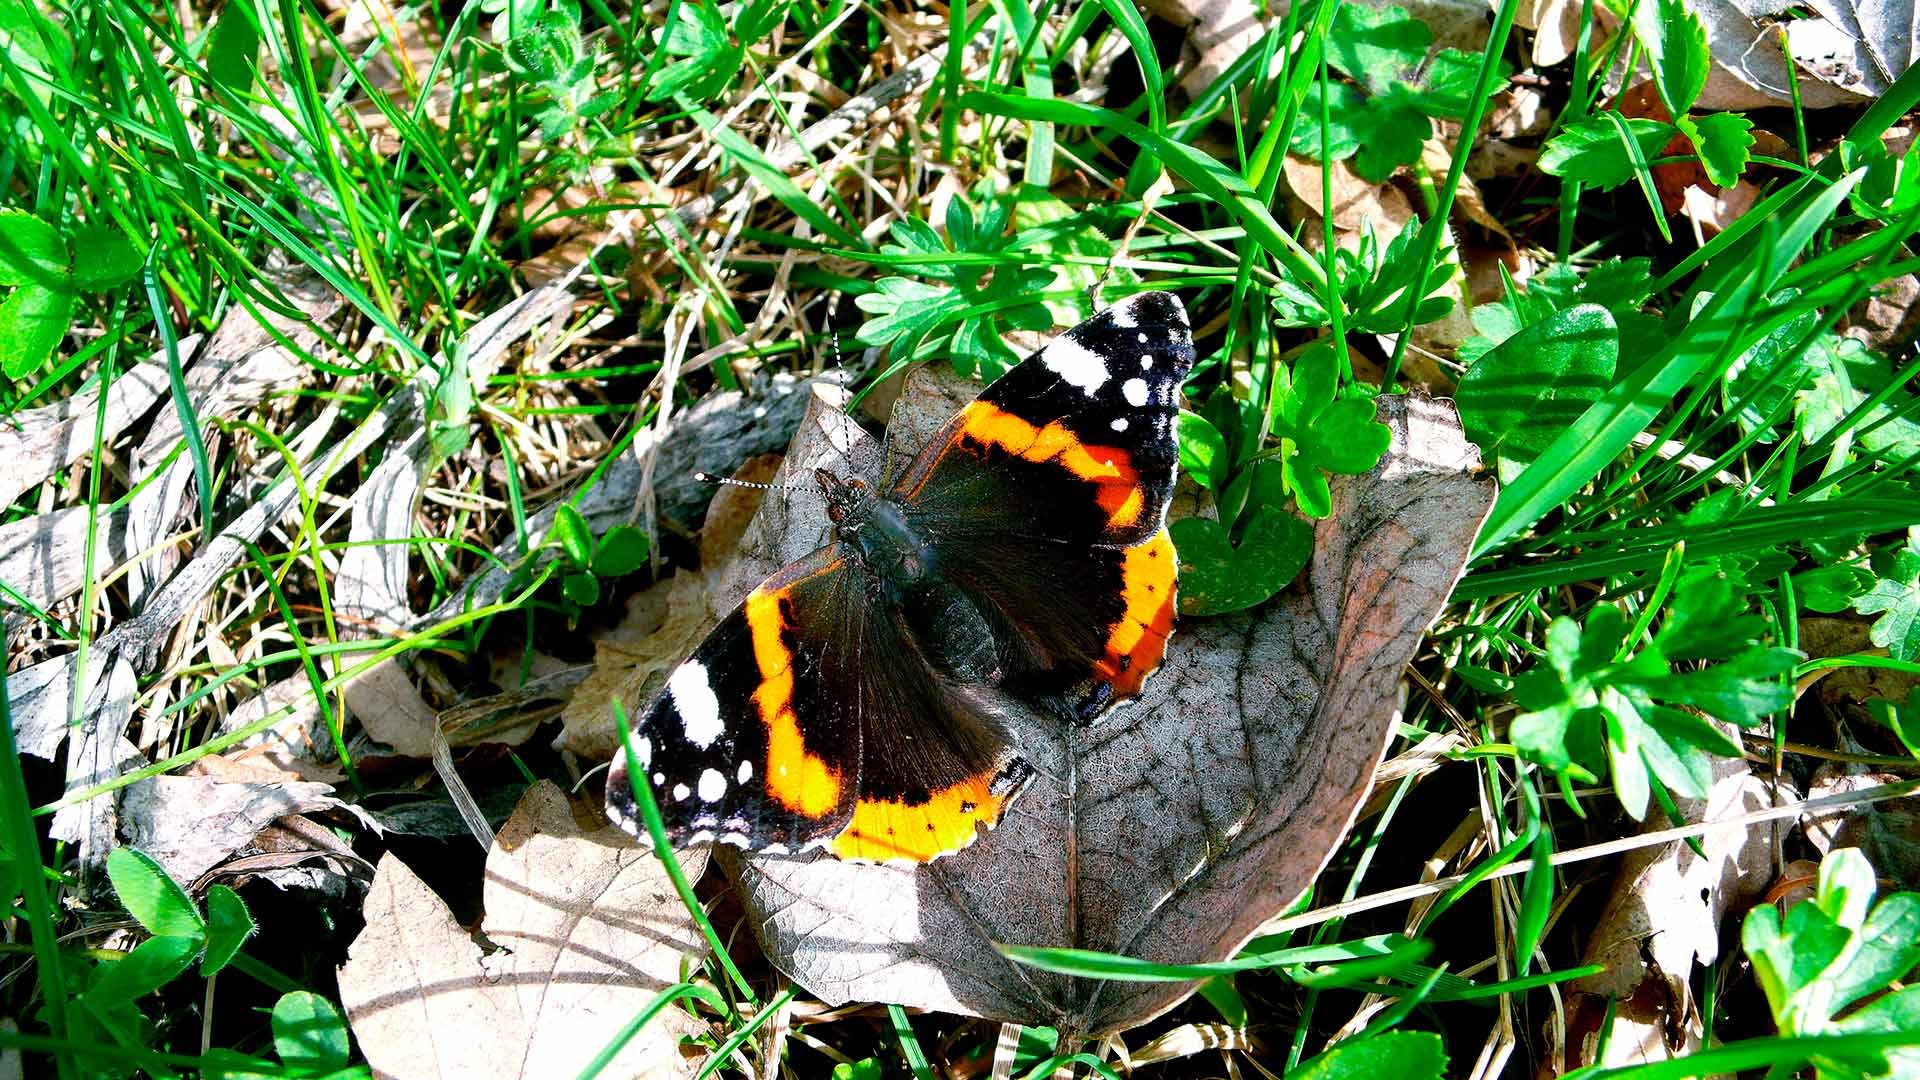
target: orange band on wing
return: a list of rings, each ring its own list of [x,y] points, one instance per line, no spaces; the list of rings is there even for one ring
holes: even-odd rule
[[[842,784],[840,772],[807,750],[793,707],[794,671],[791,652],[783,638],[786,628],[779,604],[785,590],[755,590],[746,600],[744,608],[762,681],[753,696],[767,731],[767,756],[763,773],[768,793],[790,810],[810,818],[823,818],[839,805]]]
[[[1123,449],[1086,443],[1057,419],[1041,428],[988,402],[976,400],[961,412],[960,434],[977,443],[997,446],[1016,456],[1035,463],[1056,462],[1077,477],[1097,484],[1096,500],[1114,528],[1126,528],[1137,522],[1143,509],[1145,496],[1130,454]]]
[[[1146,678],[1163,660],[1172,627],[1175,605],[1177,562],[1168,531],[1164,528],[1147,542],[1126,550],[1122,571],[1125,611],[1110,628],[1103,657],[1094,664],[1095,678],[1110,684],[1115,698],[1136,696]]]
[[[857,802],[850,825],[832,841],[831,850],[840,858],[882,862],[899,859],[922,863],[965,846],[975,838],[978,823],[994,824],[999,818],[1009,795],[992,793],[993,775],[981,774],[934,793],[926,802],[917,804],[863,799]]]

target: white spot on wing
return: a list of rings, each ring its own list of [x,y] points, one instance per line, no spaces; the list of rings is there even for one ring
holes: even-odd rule
[[[709,748],[724,730],[719,704],[704,666],[696,661],[690,660],[677,667],[667,682],[668,690],[683,724],[683,734],[686,740],[701,749]]]
[[[1122,328],[1134,328],[1137,324],[1137,319],[1135,313],[1135,307],[1138,301],[1138,295],[1125,298],[1118,302],[1109,309],[1115,327]]]
[[[634,750],[637,760],[643,770],[651,766],[652,759],[652,749],[651,740],[644,735],[635,739]]]
[[[1129,421],[1125,418],[1117,418],[1111,421],[1110,426],[1114,432],[1123,432],[1127,430]]]
[[[736,782],[744,785],[751,780],[753,773],[753,766],[751,762],[743,760],[739,766],[736,775]]]
[[[1122,387],[1122,393],[1128,403],[1136,408],[1145,406],[1148,398],[1149,389],[1145,380],[1137,377],[1127,380]]]
[[[655,772],[652,776],[652,780],[655,786],[663,786],[666,778],[663,772]]]
[[[1149,335],[1143,331],[1137,334],[1137,341],[1142,344],[1146,344],[1150,339]]]
[[[1152,355],[1148,354],[1141,357],[1140,365],[1142,370],[1149,370],[1153,367],[1154,359]]]
[[[1109,379],[1109,372],[1105,361],[1098,355],[1064,334],[1050,343],[1042,353],[1043,365],[1066,382],[1080,389],[1090,397]]]
[[[672,798],[676,801],[683,801],[690,795],[690,789],[683,783],[675,785],[671,792]]]
[[[727,782],[724,776],[717,770],[709,768],[702,772],[698,782],[698,792],[703,802],[712,803],[718,801],[726,792]]]

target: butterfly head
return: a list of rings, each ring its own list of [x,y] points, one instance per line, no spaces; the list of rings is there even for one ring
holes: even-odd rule
[[[874,499],[872,491],[865,481],[858,478],[843,479],[826,469],[817,469],[814,474],[826,501],[826,511],[830,520],[843,530],[856,529],[869,510]]]

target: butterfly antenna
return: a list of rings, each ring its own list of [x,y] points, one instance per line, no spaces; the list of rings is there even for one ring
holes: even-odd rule
[[[696,482],[721,486],[730,486],[767,491],[776,490],[775,486],[769,483],[745,481],[727,477],[722,477],[701,471],[695,473],[693,478]]]

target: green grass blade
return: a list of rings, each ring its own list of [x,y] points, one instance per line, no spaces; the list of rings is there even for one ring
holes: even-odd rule
[[[1838,208],[1857,179],[1857,174],[1829,187],[1792,218],[1761,265],[1745,264],[1737,283],[1717,295],[1658,356],[1642,365],[1628,380],[1613,387],[1540,455],[1539,459],[1500,494],[1476,544],[1474,555],[1485,554],[1561,505],[1592,480],[1650,424],[1662,408],[1718,358],[1723,364],[1739,352],[1741,330],[1751,307],[1770,292],[1775,281]]]

